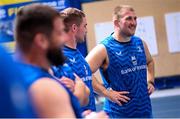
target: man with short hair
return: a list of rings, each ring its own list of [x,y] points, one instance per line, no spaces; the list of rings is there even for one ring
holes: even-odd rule
[[[139,117],[148,118],[152,117],[152,111],[151,102],[149,96],[154,90],[154,62],[150,54],[147,46],[145,42],[138,37],[134,36],[135,31],[137,23],[137,17],[134,10],[131,6],[128,5],[116,6],[113,13],[113,18],[114,32],[110,36],[105,39],[90,52],[86,58],[86,59],[90,66],[93,73],[94,73],[100,68],[101,73],[103,77],[104,84],[106,85],[106,88],[99,83],[96,79],[93,79],[93,87],[95,91],[101,95],[105,96],[106,98],[104,106],[104,110],[108,113],[110,117],[115,118],[126,118],[130,117],[137,118]]]
[[[26,84],[30,91],[33,103],[38,113],[39,117],[58,117],[63,118],[65,117],[72,118],[76,117],[81,118],[81,112],[80,105],[77,99],[59,80],[59,79],[52,75],[47,71],[51,68],[51,64],[56,66],[64,63],[64,57],[62,53],[58,50],[62,45],[63,39],[62,41],[61,37],[64,31],[64,27],[62,19],[57,11],[49,6],[37,4],[32,4],[21,8],[16,17],[15,28],[15,37],[17,45],[17,49],[16,53],[17,59],[22,69],[21,71],[25,77]]]
[[[89,102],[87,106],[84,106],[82,107],[83,111],[87,110],[96,111],[94,95],[92,84],[92,74],[89,66],[80,52],[77,48],[77,43],[82,42],[84,42],[86,33],[87,33],[87,27],[86,29],[87,24],[85,15],[82,11],[75,8],[66,8],[60,13],[64,15],[64,20],[65,30],[66,34],[63,37],[64,42],[65,40],[65,45],[63,49],[64,53],[65,56],[67,57],[66,62],[71,68],[73,72],[77,74],[81,79],[88,87],[90,91],[89,100]]]

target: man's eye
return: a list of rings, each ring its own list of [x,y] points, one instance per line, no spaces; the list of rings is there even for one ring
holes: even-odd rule
[[[133,18],[131,17],[127,17],[126,20],[131,20]]]
[[[127,20],[136,20],[138,18],[136,17],[132,17],[130,16],[125,19]]]
[[[137,17],[134,17],[134,20],[137,20]]]

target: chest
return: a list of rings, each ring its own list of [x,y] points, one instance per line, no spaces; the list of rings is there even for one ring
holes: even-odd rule
[[[144,49],[142,44],[121,44],[123,45],[117,44],[113,44],[113,43],[109,45],[108,44],[107,50],[110,63],[110,65],[115,66],[117,68],[125,68],[144,65],[146,64],[146,58]]]
[[[66,60],[66,62],[72,69],[80,78],[88,76],[91,76],[91,72],[90,68],[88,64],[85,60],[84,57],[78,54],[74,55],[68,56],[70,55],[67,56],[68,60]]]

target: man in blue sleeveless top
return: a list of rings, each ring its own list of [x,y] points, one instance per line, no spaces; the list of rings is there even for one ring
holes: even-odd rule
[[[65,63],[65,64],[57,66],[59,67],[53,66],[52,69],[52,74],[59,78],[60,78],[61,83],[63,83],[78,99],[81,105],[81,106],[85,106],[87,105],[89,101],[89,97],[90,91],[89,89],[81,79],[74,73],[69,65]]]
[[[86,26],[87,26],[85,15],[82,11],[75,8],[67,8],[60,13],[63,14],[64,14],[64,21],[66,34],[63,39],[65,40],[65,46],[63,50],[65,55],[67,58],[66,63],[72,68],[73,72],[77,74],[88,87],[90,91],[89,102],[87,106],[83,106],[83,111],[88,110],[96,111],[95,104],[95,102],[93,90],[92,85],[92,74],[89,66],[82,55],[76,47],[78,42],[82,42],[84,41],[87,30]]]
[[[24,78],[21,73],[17,70],[18,66],[16,64],[12,59],[1,46],[0,48],[0,88],[1,86],[0,93],[0,118],[24,118],[22,117],[29,118],[36,117],[36,116],[32,107],[32,105],[31,101],[29,97],[27,87],[26,89],[25,84],[22,79]]]
[[[81,117],[81,109],[77,99],[74,95],[59,82],[57,79],[47,71],[50,69],[51,65],[56,65],[54,66],[60,65],[64,63],[64,58],[62,52],[59,51],[59,47],[61,47],[62,43],[61,37],[64,31],[64,26],[61,18],[58,12],[54,9],[48,6],[36,4],[23,7],[17,14],[15,28],[15,37],[17,45],[17,56],[19,63],[21,67],[21,71],[26,78],[23,80],[25,80],[31,94],[31,98],[39,116],[40,117],[67,117],[71,118],[75,117]]]
[[[149,96],[154,90],[154,62],[150,54],[146,43],[139,38],[134,35],[137,23],[136,20],[137,18],[134,9],[130,6],[125,5],[121,6],[117,6],[114,10],[113,17],[114,33],[105,39],[90,52],[86,59],[90,66],[93,73],[97,71],[99,67],[103,78],[103,80],[107,87],[102,86],[97,80],[93,80],[93,86],[97,92],[101,95],[105,96],[106,98],[104,106],[104,110],[108,113],[110,117],[114,118],[118,118],[120,117],[125,118],[132,117],[137,118],[139,117],[148,118],[152,117],[152,111],[151,102]]]
[[[63,41],[61,38],[64,33],[64,26],[63,21],[59,13],[54,9],[50,7],[45,5],[35,4],[23,7],[17,14],[15,28],[15,37],[17,45],[16,59],[19,63],[22,73],[25,77],[24,79],[31,95],[32,100],[35,107],[37,111],[38,117],[44,117],[75,118],[73,117],[82,118],[82,111],[78,100],[72,93],[69,89],[60,82],[58,78],[50,74],[49,70],[53,64],[55,66],[64,65],[64,58],[63,54],[59,50],[63,43]],[[104,112],[100,112],[102,113],[98,113],[93,117],[98,118],[107,118]]]

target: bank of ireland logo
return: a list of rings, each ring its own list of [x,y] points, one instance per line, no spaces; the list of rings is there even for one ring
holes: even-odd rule
[[[133,65],[137,65],[137,61],[135,56],[131,56],[131,60],[133,64]]]

